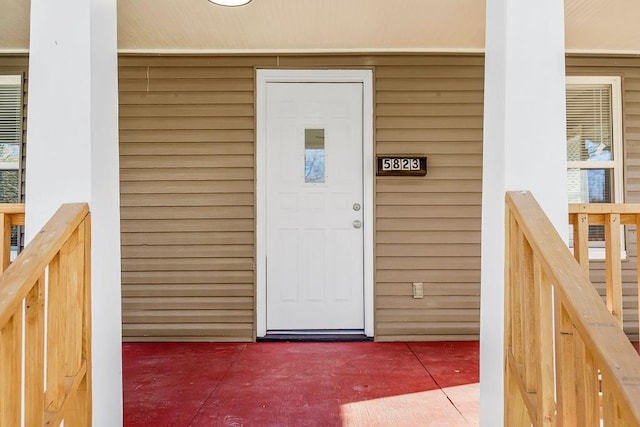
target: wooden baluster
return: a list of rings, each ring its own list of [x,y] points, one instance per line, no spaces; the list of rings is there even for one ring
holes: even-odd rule
[[[22,381],[21,375],[22,369],[22,304],[19,308],[13,315],[8,322],[0,331],[0,426],[19,426],[21,417]]]
[[[600,407],[599,390],[598,371],[596,367],[592,356],[579,336],[578,332],[574,330],[574,352],[577,381],[576,393],[577,399],[577,405],[576,409],[578,426],[591,427],[600,427]]]
[[[517,372],[513,372],[507,367],[507,375],[505,378],[505,401],[504,405],[505,415],[505,426],[528,426],[532,424],[529,415],[526,404],[523,399],[527,398],[527,396],[523,395],[523,391],[520,387],[517,381],[518,376]]]
[[[65,287],[65,294],[66,298],[63,302],[65,306],[65,372],[65,376],[72,377],[77,374],[81,364],[82,342],[82,311],[83,291],[81,287],[82,279],[82,273],[81,269],[84,259],[84,254],[78,230],[75,230],[60,250],[61,268],[64,272],[65,281],[61,284]]]
[[[583,427],[578,425],[577,416],[576,385],[576,366],[574,362],[575,358],[574,341],[575,337],[572,323],[568,314],[562,303],[560,294],[555,292],[554,304],[555,310],[554,322],[555,320],[556,354],[557,400],[558,413],[557,425],[565,427]]]
[[[0,273],[4,272],[10,263],[11,243],[11,219],[10,214],[0,213],[0,236],[1,240],[0,249]]]
[[[44,320],[45,316],[44,309],[44,293],[45,279],[43,275],[35,284],[27,296],[26,301],[26,306],[25,357],[25,425],[30,426],[43,426],[44,414]]]
[[[65,333],[64,329],[65,325],[64,316],[65,305],[64,280],[64,271],[61,267],[60,255],[58,252],[49,265],[48,295],[47,298],[48,303],[47,322],[47,370],[46,374],[47,378],[46,384],[45,405],[48,412],[58,412],[61,408],[64,397],[64,385],[65,359],[64,355]]]
[[[533,348],[536,362],[538,366],[536,382],[537,386],[537,426],[556,426],[556,418],[555,389],[554,383],[553,327],[553,308],[552,287],[543,270],[538,259],[534,259],[533,272],[533,294],[535,301],[534,306],[538,311],[532,315],[536,318],[534,333],[535,339]]]
[[[522,361],[524,369],[524,381],[527,393],[535,395],[537,391],[537,386],[536,381],[537,377],[538,363],[536,352],[531,350],[536,349],[536,319],[539,307],[536,306],[537,301],[535,297],[533,263],[533,252],[528,242],[521,233],[521,236],[518,249],[519,251],[519,268],[520,278],[519,282],[522,320]]]
[[[620,412],[616,404],[615,398],[609,384],[609,378],[604,377],[602,380],[602,414],[603,424],[605,427],[610,426],[616,426],[625,425],[620,416]]]
[[[609,213],[605,215],[605,237],[606,259],[605,265],[606,281],[606,301],[608,309],[623,327],[622,285],[621,263],[620,220],[620,215],[616,213]]]
[[[512,295],[515,284],[515,276],[516,272],[515,261],[516,263],[514,252],[512,248],[515,247],[515,242],[516,226],[515,220],[508,210],[507,211],[505,233],[505,242],[507,257],[505,263],[505,331],[504,329],[505,338],[504,351],[511,353],[513,345],[513,322],[514,310],[512,309],[513,295]]]
[[[512,241],[511,249],[513,254],[512,267],[510,274],[512,278],[510,287],[511,321],[511,349],[514,360],[519,366],[524,364],[523,315],[523,306],[522,295],[523,297],[520,269],[521,258],[522,254],[521,249],[524,237],[521,232],[515,218],[513,220],[514,226],[511,237]]]

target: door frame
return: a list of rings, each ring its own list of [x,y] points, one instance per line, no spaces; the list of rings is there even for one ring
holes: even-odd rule
[[[267,330],[266,235],[266,110],[266,88],[268,83],[341,83],[350,82],[363,84],[363,178],[363,240],[364,332],[366,336],[373,337],[374,331],[374,279],[373,275],[374,251],[373,237],[374,233],[374,190],[373,109],[373,71],[368,69],[350,70],[299,70],[257,69],[256,74],[256,331],[257,337],[265,337]]]

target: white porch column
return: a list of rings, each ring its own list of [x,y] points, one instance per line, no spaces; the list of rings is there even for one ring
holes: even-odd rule
[[[116,426],[122,424],[120,260],[117,52],[116,0],[31,0],[27,158],[26,175],[26,206],[27,240],[33,236],[63,202],[88,202],[92,213],[92,301],[93,324],[92,339],[93,361],[93,418],[95,426]]]
[[[504,194],[510,190],[531,190],[563,237],[567,234],[567,216],[565,118],[564,1],[523,2],[519,0],[486,0],[486,39],[482,226],[480,413],[481,426],[492,427],[503,425],[504,259],[505,217]]]

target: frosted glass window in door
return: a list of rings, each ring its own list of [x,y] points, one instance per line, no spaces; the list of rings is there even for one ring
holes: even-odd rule
[[[305,169],[305,183],[325,183],[325,134],[324,129],[305,129],[305,139],[304,143],[305,147],[304,153]]]

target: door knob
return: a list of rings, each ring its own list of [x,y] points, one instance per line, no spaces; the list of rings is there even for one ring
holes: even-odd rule
[[[363,223],[359,220],[355,220],[354,222],[353,220],[353,227],[357,229],[361,228],[362,224]]]

